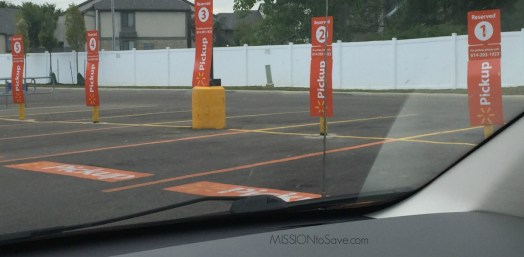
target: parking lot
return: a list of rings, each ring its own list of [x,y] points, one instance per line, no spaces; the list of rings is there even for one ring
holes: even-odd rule
[[[170,204],[217,192],[269,192],[288,195],[288,201],[319,197],[322,191],[323,138],[319,134],[319,121],[317,117],[310,117],[308,92],[226,90],[227,128],[223,130],[191,130],[191,90],[131,89],[101,89],[100,124],[91,123],[91,109],[85,106],[83,89],[56,89],[55,94],[28,96],[26,112],[27,121],[18,121],[18,108],[10,104],[6,109],[3,96],[0,101],[0,232],[5,233],[61,225],[69,225],[109,218]],[[329,118],[327,142],[325,193],[330,196],[391,189],[400,187],[417,188],[444,170],[461,156],[475,147],[484,138],[482,127],[469,127],[467,96],[457,94],[334,93],[334,117]],[[227,209],[226,203],[201,204],[137,219],[133,222],[182,217]],[[509,96],[504,98],[505,117],[513,117],[522,111],[522,96]]]

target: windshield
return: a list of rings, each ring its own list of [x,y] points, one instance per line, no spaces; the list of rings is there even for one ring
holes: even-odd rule
[[[524,111],[524,1],[444,1],[394,0],[360,1],[177,0],[167,1],[117,0],[59,1],[16,1],[0,1],[0,234],[93,222],[132,214],[204,197],[273,195],[287,202],[304,203],[349,195],[414,191],[427,183]],[[231,202],[202,202],[134,219],[130,223],[177,219],[229,211]]]

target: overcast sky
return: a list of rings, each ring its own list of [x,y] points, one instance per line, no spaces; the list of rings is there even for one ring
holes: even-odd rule
[[[32,2],[37,4],[50,3],[54,4],[59,8],[63,10],[67,9],[68,5],[72,3],[77,4],[84,2],[86,0],[7,0],[7,1],[12,3],[17,4],[24,2]],[[214,13],[234,12],[233,11],[233,6],[234,0],[214,0]],[[189,0],[190,2],[194,2],[194,0]],[[118,1],[120,0],[116,0],[114,1]]]

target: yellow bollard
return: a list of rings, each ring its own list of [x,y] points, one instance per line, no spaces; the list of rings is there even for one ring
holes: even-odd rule
[[[484,135],[485,139],[486,139],[491,136],[494,132],[494,126],[492,125],[486,125],[488,126],[484,126]]]
[[[327,135],[327,120],[328,119],[324,120],[324,117],[320,117],[320,135]]]
[[[99,121],[99,108],[98,106],[94,106],[93,109],[92,115],[92,119],[93,123],[98,123]]]
[[[192,90],[192,129],[224,129],[226,126],[226,116],[225,91],[224,87],[220,87],[194,87]]]
[[[26,119],[25,112],[25,104],[23,103],[21,104],[19,104],[19,118],[20,120],[24,120]]]

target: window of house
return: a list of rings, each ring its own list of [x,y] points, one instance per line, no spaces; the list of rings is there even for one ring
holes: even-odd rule
[[[124,40],[122,43],[121,48],[121,50],[133,50],[131,49],[135,48],[135,41],[128,40]]]
[[[135,17],[134,12],[122,12],[122,28],[134,28],[135,21]]]
[[[8,38],[7,36],[6,45],[6,53],[10,53],[11,51],[11,36],[9,36]]]
[[[144,43],[144,50],[150,50],[154,49],[154,44],[152,43]]]

